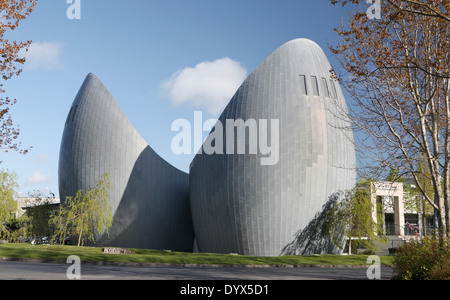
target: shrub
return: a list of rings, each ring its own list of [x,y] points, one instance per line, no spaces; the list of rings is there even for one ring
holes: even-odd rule
[[[445,257],[440,261],[430,270],[429,275],[427,279],[432,280],[450,280],[450,257]]]
[[[430,236],[408,242],[399,248],[393,263],[394,269],[394,279],[403,280],[422,280],[429,279],[431,275],[437,276],[443,272],[438,266],[443,267],[442,261],[448,261],[447,266],[445,270],[450,271],[450,262],[448,258],[449,252],[447,248],[440,247],[438,238]]]

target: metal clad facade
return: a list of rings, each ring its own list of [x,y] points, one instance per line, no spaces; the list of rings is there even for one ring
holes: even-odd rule
[[[66,196],[74,196],[79,189],[86,191],[93,187],[98,179],[105,173],[109,173],[113,189],[108,200],[112,207],[113,221],[109,236],[105,235],[99,237],[98,245],[159,249],[168,249],[182,251],[192,251],[194,238],[189,203],[188,175],[170,165],[154,152],[130,123],[112,96],[100,80],[92,74],[88,74],[73,103],[66,121],[60,150],[59,169],[59,190],[62,203]]]
[[[283,248],[293,240],[296,233],[307,225],[321,209],[333,193],[352,188],[356,178],[355,170],[356,160],[352,133],[339,130],[336,126],[348,125],[337,116],[339,108],[346,110],[344,97],[337,82],[330,79],[330,65],[325,55],[318,45],[308,39],[298,39],[286,43],[274,52],[251,73],[228,104],[219,119],[224,128],[223,143],[226,144],[226,136],[233,133],[226,131],[226,119],[261,120],[279,119],[279,159],[275,165],[261,165],[262,153],[252,154],[197,154],[190,167],[190,199],[197,244],[200,252],[237,253],[247,255],[270,256],[280,255]],[[267,132],[270,138],[270,128]],[[333,88],[337,91],[334,95]]]

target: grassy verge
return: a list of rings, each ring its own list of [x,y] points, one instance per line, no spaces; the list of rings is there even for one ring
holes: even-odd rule
[[[137,249],[130,249],[132,254],[104,254],[101,247],[83,247],[56,245],[32,245],[25,243],[21,244],[6,244],[0,245],[0,257],[52,260],[66,260],[69,255],[76,255],[80,257],[81,261],[106,262],[104,261],[146,263],[196,264],[221,264],[232,265],[236,264],[241,265],[249,264],[254,265],[260,264],[267,265],[301,265],[306,264],[329,265],[367,265],[367,255],[354,255],[350,256],[332,255],[308,256],[295,256],[265,257],[247,256],[224,254],[198,253],[170,252],[164,251]],[[392,256],[380,256],[382,265],[391,265],[393,258]]]

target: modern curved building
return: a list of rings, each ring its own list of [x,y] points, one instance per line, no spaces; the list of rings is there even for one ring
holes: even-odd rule
[[[113,189],[108,200],[112,207],[113,221],[109,236],[105,234],[98,237],[97,245],[157,249],[168,249],[180,251],[193,251],[194,238],[189,199],[189,175],[175,168],[164,160],[148,145],[131,124],[117,103],[100,80],[92,74],[88,74],[73,103],[66,120],[61,145],[59,163],[59,191],[62,203],[67,196],[74,196],[79,189],[86,191],[92,188],[104,173],[109,173]]]
[[[205,140],[202,150],[195,156],[190,168],[190,200],[196,241],[200,252],[237,253],[244,255],[269,256],[279,256],[287,245],[297,245],[302,249],[291,249],[293,254],[322,253],[340,253],[340,249],[329,243],[311,240],[304,243],[294,243],[295,239],[303,229],[321,230],[308,226],[320,212],[327,201],[341,191],[353,188],[356,178],[356,160],[352,131],[342,130],[349,125],[342,117],[347,108],[344,96],[337,81],[330,77],[331,65],[321,48],[315,43],[307,39],[297,39],[284,44],[260,64],[248,77],[237,91],[221,115],[217,125],[209,134],[215,138]],[[246,129],[245,148],[238,149],[243,140],[238,132]],[[214,154],[204,152],[223,144],[223,149],[215,149]],[[226,125],[228,121],[234,121],[234,126]],[[216,130],[223,131],[223,134],[215,134]]]
[[[228,253],[262,256],[275,256],[287,254],[340,253],[340,249],[318,233],[321,229],[318,218],[331,200],[336,200],[343,191],[353,188],[356,178],[356,158],[352,132],[345,117],[347,106],[339,84],[330,75],[331,66],[322,49],[315,43],[306,39],[297,39],[284,44],[263,61],[246,79],[232,98],[192,162],[189,174],[179,171],[157,155],[136,131],[105,87],[93,74],[88,75],[78,93],[67,117],[61,144],[59,167],[60,197],[73,196],[80,189],[89,190],[104,173],[109,173],[114,189],[108,198],[113,210],[113,223],[109,236],[98,237],[101,245],[185,251],[193,251],[194,237],[199,252]]]

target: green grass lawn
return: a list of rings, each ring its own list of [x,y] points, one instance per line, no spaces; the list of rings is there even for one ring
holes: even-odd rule
[[[101,247],[85,247],[54,245],[31,245],[27,243],[18,243],[14,244],[4,244],[0,245],[0,257],[15,258],[26,258],[50,260],[66,260],[69,255],[76,255],[80,257],[81,261],[90,261],[94,262],[103,261],[144,263],[198,264],[238,264],[290,265],[315,264],[324,265],[367,265],[367,259],[368,255],[331,255],[309,256],[293,256],[265,257],[247,256],[227,254],[196,253],[174,252],[152,250],[136,249],[130,249],[132,254],[104,254]],[[380,256],[382,265],[392,265],[393,256]]]

